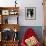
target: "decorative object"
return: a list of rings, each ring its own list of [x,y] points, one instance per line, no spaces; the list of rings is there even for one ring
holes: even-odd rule
[[[2,40],[7,41],[12,39],[12,30],[10,28],[6,28],[4,30],[3,29]]]
[[[18,40],[18,32],[14,32],[14,36],[13,37],[14,41],[17,40]]]
[[[17,32],[16,28],[15,27],[14,32]]]
[[[25,18],[28,20],[35,20],[36,18],[36,8],[34,7],[26,7],[25,10]]]
[[[5,19],[5,24],[8,24],[8,19],[9,18]]]
[[[15,0],[15,8],[17,3],[16,1],[18,0]]]
[[[2,15],[9,15],[9,10],[2,10]]]
[[[16,15],[18,12],[14,10],[10,10],[9,14],[12,15]]]

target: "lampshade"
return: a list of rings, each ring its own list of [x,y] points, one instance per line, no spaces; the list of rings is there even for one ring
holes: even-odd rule
[[[17,29],[15,27],[14,32],[17,32]]]

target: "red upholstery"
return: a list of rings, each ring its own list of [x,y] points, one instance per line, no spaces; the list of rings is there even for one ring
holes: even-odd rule
[[[30,29],[27,29],[23,38],[22,39],[21,45],[24,46],[26,46],[25,39],[29,39],[27,38],[34,36],[36,37],[37,36],[35,32],[34,32],[32,28],[28,28]],[[39,42],[34,46],[41,46]]]

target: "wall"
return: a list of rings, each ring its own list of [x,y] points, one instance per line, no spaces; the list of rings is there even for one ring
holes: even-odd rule
[[[20,26],[43,26],[44,22],[43,24],[43,11],[42,0],[37,0],[39,1],[35,0],[20,0],[22,1],[18,0],[17,0],[18,4],[19,8],[20,6],[19,13],[20,16],[19,17],[19,22]],[[25,17],[25,7],[35,7],[36,9],[36,20],[26,20]],[[0,0],[0,6],[4,7],[5,5],[5,7],[9,6],[7,7],[11,6],[15,6],[15,5],[14,1],[16,0],[8,0],[10,1],[6,0]],[[10,20],[10,19],[9,18],[9,20]]]
[[[32,1],[28,0],[24,0],[26,1],[21,0],[20,3],[21,1],[20,12],[20,18],[19,19],[20,25],[25,26],[43,26],[43,11],[42,0],[37,0],[39,1],[35,0],[30,0]],[[36,20],[25,20],[25,7],[36,7]],[[20,19],[21,17],[21,21]],[[23,1],[23,2],[22,3],[22,1]]]

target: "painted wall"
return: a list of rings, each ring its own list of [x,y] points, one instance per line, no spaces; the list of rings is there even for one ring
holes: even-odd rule
[[[21,2],[20,6],[21,4],[20,9],[20,13],[19,24],[23,26],[43,26],[43,11],[42,0],[37,0],[39,1],[35,0],[30,0],[32,1],[28,0],[23,0],[25,1],[22,0],[19,2]],[[36,20],[25,20],[25,7],[36,7]],[[21,17],[21,21],[20,19]]]
[[[19,18],[19,22],[20,26],[43,26],[44,22],[43,24],[43,9],[42,2],[44,1],[40,0],[36,1],[38,0],[20,0],[22,1],[18,0],[17,1],[18,5],[16,6],[19,6],[19,16],[20,14]],[[25,17],[25,7],[35,7],[36,9],[36,20],[26,20]],[[16,0],[0,0],[0,6],[4,7],[4,6],[6,7],[9,6],[7,7],[11,6],[15,6],[15,5],[14,1]],[[12,17],[11,16],[11,18],[12,18]],[[10,19],[9,18],[9,20],[10,20]]]

